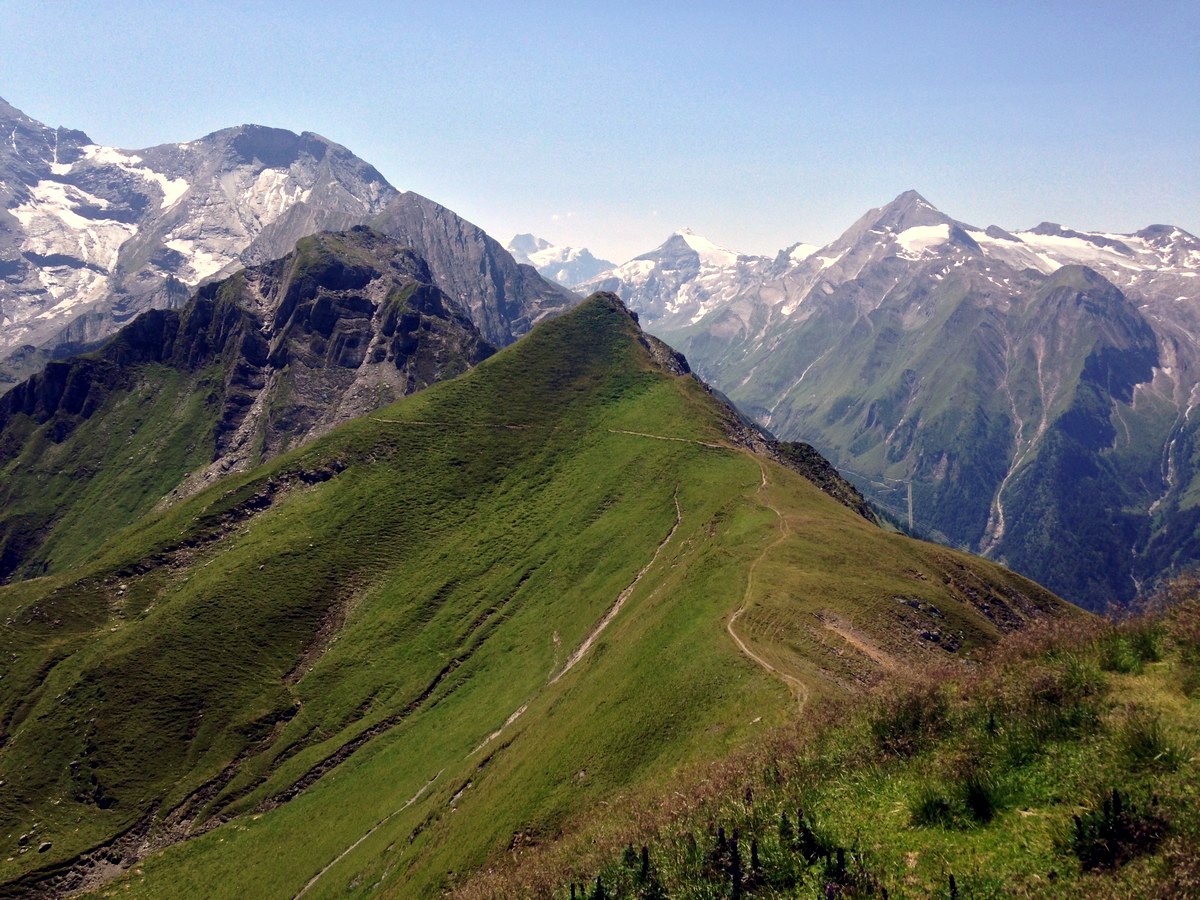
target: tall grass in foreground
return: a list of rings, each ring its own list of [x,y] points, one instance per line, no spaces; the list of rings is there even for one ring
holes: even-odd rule
[[[684,774],[669,794],[625,797],[545,846],[515,851],[457,892],[459,897],[697,898],[827,896],[982,896],[1200,897],[1200,578],[1183,578],[1166,587],[1150,611],[1119,619],[1051,620],[1009,637],[970,667],[931,672],[923,680],[885,682],[859,702],[825,703],[736,757]]]

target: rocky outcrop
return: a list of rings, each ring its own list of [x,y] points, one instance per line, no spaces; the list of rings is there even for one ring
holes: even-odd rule
[[[517,264],[505,249],[481,229],[434,202],[413,192],[406,192],[393,200],[371,223],[376,229],[412,247],[427,261],[433,278],[441,288],[464,306],[486,340],[497,346],[505,346],[524,334],[540,320],[566,310],[579,302],[579,296],[542,278],[532,266]]]

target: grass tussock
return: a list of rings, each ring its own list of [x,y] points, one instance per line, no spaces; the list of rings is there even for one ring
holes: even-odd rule
[[[684,773],[670,793],[628,797],[567,827],[558,840],[495,859],[485,872],[456,891],[459,898],[576,897],[1009,896],[1200,896],[1200,824],[1195,817],[1200,708],[1195,692],[1200,646],[1200,579],[1173,583],[1150,611],[1116,620],[1049,621],[1011,636],[970,666],[935,673],[924,681],[880,685],[861,703],[826,704],[720,764]]]

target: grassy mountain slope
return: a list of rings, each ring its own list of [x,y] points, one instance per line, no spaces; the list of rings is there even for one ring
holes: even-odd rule
[[[25,569],[38,572],[71,565],[93,553],[114,528],[131,524],[193,471],[210,463],[213,453],[211,436],[219,417],[219,405],[211,401],[223,382],[218,368],[207,366],[191,374],[152,361],[139,366],[135,375],[82,419],[82,409],[58,411],[47,421],[24,415],[7,418],[2,433],[3,477],[0,489],[0,572],[7,576]],[[99,379],[117,381],[115,369],[99,360],[83,364]],[[51,363],[46,375],[66,366]]]
[[[96,353],[54,363],[0,400],[0,577],[58,572],[86,558],[119,527],[129,525],[168,495],[192,491],[221,474],[259,464],[345,420],[460,372],[492,353],[464,313],[432,283],[427,266],[412,251],[367,229],[304,238],[288,256],[200,289],[181,311],[150,311],[129,324]]]
[[[456,893],[465,900],[530,896],[567,898],[581,882],[591,897],[598,876],[609,897],[714,897],[878,896],[1045,897],[1193,897],[1200,894],[1200,821],[1195,817],[1200,737],[1200,596],[1194,577],[1170,591],[1186,598],[1178,605],[1117,624],[1090,618],[1006,637],[970,671],[944,669],[906,683],[884,685],[837,715],[811,713],[720,765],[685,773],[660,795],[624,796],[564,839],[521,850]]]
[[[137,864],[118,891],[153,896],[316,896],[379,887],[394,896],[423,896],[512,845],[541,840],[625,788],[657,783],[686,762],[718,756],[794,715],[796,705],[904,670],[956,657],[1033,617],[1065,611],[1052,595],[992,564],[880,530],[798,474],[746,449],[737,417],[691,377],[683,376],[615,298],[601,294],[458,379],[437,385],[127,528],[72,571],[0,588],[0,650],[11,662],[0,684],[0,879],[6,891],[54,892],[104,881],[116,868]]]

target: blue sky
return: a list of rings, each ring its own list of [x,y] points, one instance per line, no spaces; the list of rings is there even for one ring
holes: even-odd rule
[[[129,148],[194,138],[227,125],[251,122],[322,133],[374,164],[395,186],[431,196],[504,240],[521,230],[581,246],[619,262],[656,245],[684,224],[717,242],[746,252],[771,253],[796,241],[826,243],[868,209],[914,187],[945,212],[972,224],[1025,228],[1045,219],[1084,229],[1131,231],[1152,223],[1171,223],[1200,234],[1200,3],[1163,0],[1150,4],[1098,2],[984,3],[473,3],[54,3],[1,0],[0,96],[43,123],[80,128],[98,142]]]

